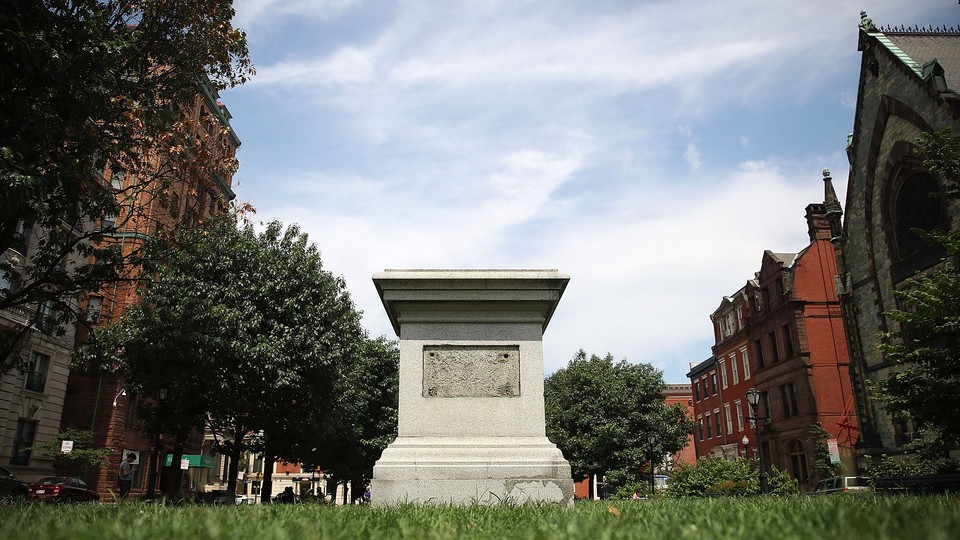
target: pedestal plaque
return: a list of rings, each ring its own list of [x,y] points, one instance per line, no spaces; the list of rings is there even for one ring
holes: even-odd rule
[[[553,270],[390,270],[374,275],[373,279],[400,342],[400,385],[398,438],[385,449],[375,466],[371,486],[371,504],[379,505],[403,503],[480,504],[550,502],[572,505],[573,483],[569,465],[557,448],[546,438],[544,418],[542,336],[570,277]]]

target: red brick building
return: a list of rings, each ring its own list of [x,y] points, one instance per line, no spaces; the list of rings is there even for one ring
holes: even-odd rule
[[[850,363],[834,279],[836,268],[829,225],[824,204],[812,204],[805,208],[810,244],[798,253],[764,252],[757,276],[731,297],[726,297],[711,317],[717,339],[711,358],[691,368],[688,374],[694,387],[697,456],[713,455],[730,459],[743,455],[755,457],[758,446],[765,464],[787,471],[805,487],[811,486],[813,465],[812,425],[819,425],[838,441],[841,456],[848,471],[854,472],[853,448],[857,435],[855,412],[849,374]],[[752,415],[744,395],[753,386],[762,393],[758,414],[771,420],[761,423],[758,443],[748,417]],[[825,171],[827,199],[833,192],[831,180]]]
[[[712,456],[733,459],[746,455],[746,448],[756,448],[755,437],[745,417],[750,416],[744,393],[754,384],[747,335],[747,322],[750,311],[750,304],[745,293],[745,287],[730,296],[724,297],[719,307],[711,316],[715,337],[714,354],[707,360],[692,367],[688,376],[693,387],[695,429],[693,434],[697,457]],[[745,446],[742,441],[745,436],[749,439]]]
[[[148,238],[159,231],[194,225],[205,216],[224,209],[235,196],[231,188],[232,176],[227,170],[209,171],[210,177],[183,176],[156,158],[156,174],[170,174],[167,178],[132,178],[121,170],[107,166],[104,177],[116,192],[123,214],[114,216],[108,241],[116,242],[126,254],[139,249]],[[90,469],[84,474],[87,484],[105,496],[116,487],[117,471],[123,456],[130,452],[137,454],[131,496],[141,495],[146,489],[155,439],[143,434],[137,410],[145,401],[153,401],[157,397],[128,395],[121,378],[108,374],[95,375],[73,370],[68,378],[61,427],[92,431],[94,447],[106,447],[115,449],[109,466],[100,470]],[[182,108],[184,124],[192,130],[196,140],[208,145],[214,154],[226,162],[233,158],[240,143],[229,124],[230,114],[210,86],[203,86],[195,101]],[[77,328],[76,341],[82,344],[92,326],[109,324],[118,321],[126,308],[138,301],[135,285],[128,282],[109,287],[86,299],[87,320]],[[190,468],[182,481],[196,484],[200,470],[211,467],[209,456],[202,456],[203,433],[197,432],[188,439],[184,458],[190,459]],[[172,450],[172,437],[161,433],[159,459],[163,460],[163,450]],[[139,268],[129,268],[132,274],[139,273]],[[179,463],[170,470],[179,473]]]

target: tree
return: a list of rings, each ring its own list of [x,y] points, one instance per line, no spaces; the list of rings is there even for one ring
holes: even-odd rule
[[[818,424],[812,424],[810,428],[810,435],[813,446],[813,452],[814,464],[812,472],[813,481],[837,475],[840,470],[840,466],[832,462],[830,454],[828,441],[830,438],[830,433]]]
[[[324,446],[316,459],[316,464],[334,477],[335,482],[350,482],[355,499],[363,494],[363,488],[372,477],[373,468],[386,446],[396,438],[399,391],[399,350],[396,341],[382,337],[365,340],[361,354],[346,366],[339,380],[338,425],[334,439]]]
[[[89,467],[98,468],[107,466],[109,462],[109,456],[115,451],[111,448],[92,448],[92,434],[87,430],[66,429],[61,431],[55,439],[46,443],[35,445],[27,450],[34,452],[39,452],[53,459],[54,468],[60,474],[78,476]],[[73,441],[71,452],[65,453],[61,450],[63,441]]]
[[[293,457],[300,449],[316,447],[332,435],[335,389],[341,367],[359,354],[363,331],[343,281],[323,269],[319,251],[295,225],[284,230],[279,222],[271,222],[258,234],[250,223],[239,227],[229,214],[209,219],[196,229],[180,231],[172,240],[179,244],[170,255],[144,267],[150,277],[141,284],[141,304],[129,310],[121,323],[99,332],[87,357],[115,367],[126,380],[126,389],[152,397],[161,386],[167,386],[170,394],[155,418],[165,431],[176,433],[175,459],[191,430],[205,426],[220,440],[218,450],[232,457],[228,490],[234,492],[240,453],[248,447],[278,457]],[[155,238],[150,249],[169,249],[167,241]]]
[[[546,434],[561,450],[570,463],[574,478],[607,476],[607,483],[613,487],[636,480],[648,463],[655,467],[661,455],[676,453],[685,446],[693,425],[680,405],[666,406],[664,402],[662,373],[648,364],[631,364],[624,360],[614,362],[612,355],[587,357],[581,349],[568,365],[545,379]],[[647,437],[651,434],[657,436],[652,451]]]
[[[0,255],[12,248],[21,256],[0,258],[0,309],[38,309],[40,324],[60,327],[79,316],[79,296],[120,280],[135,279],[142,254],[110,241],[112,231],[145,217],[137,203],[145,192],[160,201],[171,181],[187,177],[206,182],[237,167],[235,159],[218,151],[221,132],[203,129],[178,114],[206,87],[213,92],[245,82],[252,72],[244,33],[230,26],[234,12],[230,0],[132,1],[124,0],[10,0],[0,3],[0,49],[5,53],[0,69]],[[34,322],[0,334],[0,374],[20,363],[19,349],[38,324]]]
[[[903,309],[886,311],[886,316],[899,324],[900,330],[886,334],[880,347],[886,354],[886,359],[897,367],[892,374],[871,386],[874,396],[883,402],[887,411],[913,420],[926,435],[927,444],[944,455],[948,448],[960,445],[960,400],[956,400],[956,389],[960,383],[960,231],[954,229],[949,231],[915,232],[944,247],[946,255],[933,270],[922,271],[910,279],[906,288],[895,293]],[[918,141],[925,168],[939,175],[946,184],[946,196],[955,200],[960,194],[960,137],[948,129],[923,135]]]

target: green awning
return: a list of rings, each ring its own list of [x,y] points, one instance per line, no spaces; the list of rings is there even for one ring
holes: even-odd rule
[[[183,454],[181,459],[187,459],[189,462],[189,467],[213,468],[214,461],[212,456],[208,455]],[[173,455],[169,453],[165,455],[164,466],[170,467],[171,465]]]

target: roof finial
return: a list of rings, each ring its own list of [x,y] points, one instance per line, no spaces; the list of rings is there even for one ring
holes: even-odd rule
[[[861,19],[859,26],[862,29],[866,31],[875,31],[876,27],[873,22],[868,16],[866,11],[861,11],[860,15]]]

